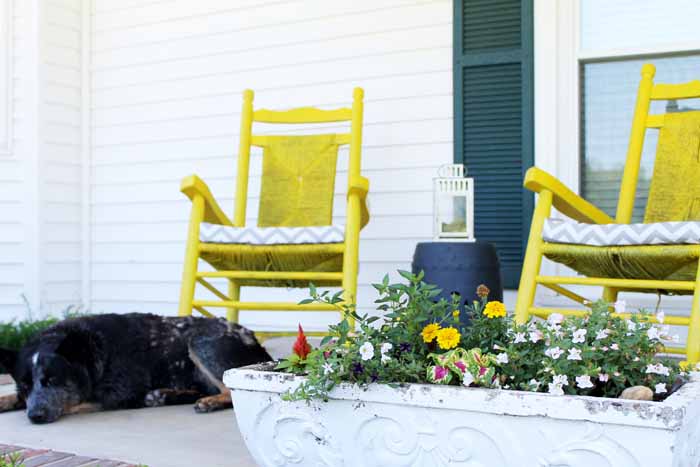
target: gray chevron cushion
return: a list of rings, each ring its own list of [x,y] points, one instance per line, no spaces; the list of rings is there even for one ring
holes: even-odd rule
[[[248,227],[240,228],[202,222],[200,226],[200,242],[210,243],[266,245],[281,244],[306,244],[339,243],[344,241],[344,225],[301,227]]]
[[[580,223],[571,220],[553,219],[546,219],[543,231],[543,239],[548,242],[598,246],[605,246],[675,244],[700,244],[700,222],[691,221],[683,222],[668,222],[641,224],[605,224],[601,225]]]

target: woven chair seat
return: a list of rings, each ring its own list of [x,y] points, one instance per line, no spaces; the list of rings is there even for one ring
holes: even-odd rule
[[[216,269],[224,271],[283,271],[306,272],[342,272],[344,243],[336,243],[285,245],[220,244],[215,243],[200,243],[200,257]],[[246,286],[289,287],[308,288],[309,280],[273,280],[243,279],[237,281]],[[313,283],[318,286],[339,286],[341,281],[318,280]]]
[[[598,277],[628,279],[695,281],[698,259],[700,255],[700,245],[646,245],[624,246],[597,246],[555,243],[544,243],[543,248],[543,254],[549,259],[562,264],[588,277]]]

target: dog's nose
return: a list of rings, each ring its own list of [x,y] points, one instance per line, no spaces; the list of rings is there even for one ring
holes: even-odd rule
[[[32,423],[46,423],[48,420],[48,411],[43,408],[38,407],[36,408],[32,408],[28,410],[27,415]]]

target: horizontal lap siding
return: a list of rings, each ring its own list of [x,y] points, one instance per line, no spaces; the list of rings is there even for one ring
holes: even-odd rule
[[[452,10],[450,1],[366,0],[339,2],[308,0],[301,2],[237,1],[175,1],[144,4],[114,0],[97,2],[94,13],[92,102],[93,134],[92,162],[93,308],[97,311],[147,311],[168,314],[176,312],[189,203],[178,191],[180,178],[192,172],[202,175],[228,214],[232,208],[242,89],[256,90],[256,106],[275,108],[311,105],[327,108],[349,105],[353,86],[362,86],[366,92],[363,173],[371,179],[371,222],[362,234],[359,297],[362,309],[372,310],[374,294],[370,284],[396,268],[408,269],[415,244],[431,237],[432,201],[431,180],[439,166],[452,160]],[[334,214],[336,222],[343,222],[347,150],[340,150]],[[243,299],[303,299],[304,291],[245,289]],[[251,169],[249,222],[255,222],[260,182],[259,152],[255,153]],[[243,322],[260,327],[292,326],[297,318],[243,314]],[[313,318],[299,315],[311,327],[320,327],[336,316]]]
[[[41,95],[40,129],[41,133],[40,166],[42,181],[40,189],[40,205],[42,236],[42,302],[47,312],[56,314],[67,307],[81,303],[81,203],[82,199],[81,162],[81,0],[44,0],[43,22],[41,32],[41,67],[45,81]]]
[[[12,67],[13,130],[12,152],[8,156],[0,154],[0,243],[0,321],[25,316],[26,312],[21,294],[26,293],[28,243],[26,239],[28,228],[26,214],[28,207],[28,201],[25,196],[25,185],[27,166],[25,156],[30,150],[32,136],[29,123],[30,98],[31,84],[26,74],[32,68],[27,58],[28,52],[29,33],[26,26],[31,13],[21,0],[14,0],[12,21],[13,29]]]

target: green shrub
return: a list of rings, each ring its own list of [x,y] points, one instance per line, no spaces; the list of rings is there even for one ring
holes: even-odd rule
[[[8,454],[0,457],[0,467],[24,467],[20,454]]]
[[[88,313],[77,306],[68,306],[61,314],[61,318],[53,316],[47,316],[40,319],[36,319],[32,317],[31,309],[27,308],[27,318],[20,320],[14,320],[4,323],[0,323],[0,348],[17,350],[33,337],[45,329],[64,319],[86,315]]]

